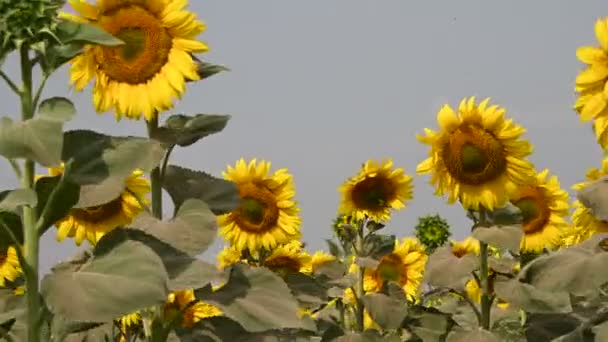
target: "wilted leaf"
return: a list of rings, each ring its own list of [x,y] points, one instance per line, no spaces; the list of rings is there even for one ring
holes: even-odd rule
[[[571,312],[572,308],[570,304],[570,296],[567,292],[553,291],[546,291],[540,290],[528,284],[526,284],[514,279],[507,282],[495,282],[495,291],[498,297],[506,301],[510,304],[520,308],[528,312],[541,313],[564,313]]]
[[[523,229],[521,225],[507,225],[503,226],[479,227],[473,230],[472,235],[473,237],[490,245],[495,247],[507,249],[513,251],[519,251],[521,241],[523,234]]]
[[[200,114],[193,116],[188,116],[180,114],[176,114],[169,117],[164,125],[158,128],[153,137],[170,146],[178,145],[183,147],[191,145],[203,138],[212,134],[220,132],[224,129],[230,119],[230,115],[222,115]]]
[[[104,243],[105,236],[99,242],[91,259],[74,271],[67,269],[56,270],[43,278],[41,291],[50,310],[70,320],[78,322],[106,322],[140,309],[159,304],[165,301],[168,294],[167,282],[168,277],[161,260],[152,250],[141,243],[136,241],[122,241],[110,247]]]
[[[608,177],[601,177],[601,178],[591,183],[578,192],[577,197],[584,206],[589,209],[593,216],[594,216],[599,220],[608,221]]]
[[[497,336],[490,332],[483,329],[479,328],[471,331],[460,331],[456,330],[450,333],[447,338],[447,342],[502,342]]]
[[[54,177],[44,177],[35,182],[35,191],[38,195],[38,200],[37,211],[40,215],[37,227],[39,235],[41,235],[58,220],[65,216],[73,206],[75,206],[79,199],[80,187],[77,185],[68,181],[60,176]]]
[[[395,245],[395,235],[371,234],[366,236],[363,242],[363,250],[360,256],[365,257],[371,257],[380,260],[384,256],[389,254],[393,252]]]
[[[37,197],[36,192],[30,189],[14,189],[16,190],[11,190],[0,192],[0,211],[19,212],[22,206],[28,206],[32,207],[36,206],[37,202]]]
[[[369,313],[374,322],[384,329],[392,330],[393,329],[398,329],[402,324],[407,314],[407,303],[387,296],[380,293],[371,293],[365,295],[362,299],[366,309]]]
[[[60,20],[58,24],[55,32],[60,41],[64,44],[75,42],[86,44],[95,44],[109,46],[115,46],[124,44],[124,42],[108,33],[99,27],[98,26],[84,23],[80,23],[69,20]]]
[[[463,255],[460,259],[452,253],[450,246],[445,246],[437,249],[434,253],[429,256],[425,271],[425,281],[434,286],[445,287],[460,287],[464,281],[470,277],[473,270],[477,269],[478,265],[478,258],[472,254]]]
[[[272,329],[297,328],[304,328],[304,322],[298,318],[297,313],[299,308],[296,300],[292,295],[288,287],[279,276],[264,268],[248,268],[243,265],[236,265],[231,268],[230,277],[226,285],[216,291],[211,291],[210,287],[194,291],[198,298],[219,307],[226,316],[238,322],[249,332],[259,332]]]
[[[217,229],[216,218],[203,201],[195,199],[189,199],[179,208],[174,218],[169,221],[161,221],[147,214],[141,214],[132,225],[165,242],[179,250],[183,251],[193,256],[201,254],[209,247],[216,237]]]
[[[61,159],[70,163],[70,172],[65,176],[71,181],[80,185],[97,184],[112,176],[123,180],[130,176],[134,170],[139,169],[145,172],[151,170],[159,164],[164,154],[164,150],[159,142],[145,138],[133,137],[114,137],[87,130],[67,131],[64,135],[65,142]],[[103,193],[105,203],[117,197],[120,192],[113,193]]]
[[[560,313],[550,313],[542,314],[536,313],[538,314],[531,314],[527,315],[526,324],[526,335],[527,341],[551,341],[558,337],[569,333],[575,330],[579,326],[581,321],[571,315]]]
[[[166,169],[163,183],[163,187],[170,195],[176,208],[179,208],[185,200],[193,198],[199,199],[205,202],[216,215],[224,214],[232,211],[240,205],[240,198],[237,186],[232,182],[217,178],[205,173],[192,170],[173,165],[169,165]]]

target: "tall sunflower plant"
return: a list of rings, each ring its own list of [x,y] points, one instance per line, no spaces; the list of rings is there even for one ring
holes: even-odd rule
[[[471,235],[459,241],[451,239],[450,225],[437,213],[421,217],[410,237],[389,234],[390,219],[413,200],[413,178],[389,159],[367,161],[338,188],[341,198],[326,251],[309,252],[304,242],[294,177],[286,167],[275,168],[267,159],[239,160],[227,167],[220,177],[169,163],[173,149],[189,147],[205,137],[223,131],[230,115],[168,114],[189,85],[229,69],[201,59],[208,46],[197,38],[207,27],[187,8],[188,0],[69,0],[67,7],[62,0],[0,1],[0,76],[20,102],[21,117],[4,117],[0,123],[0,150],[21,186],[0,193],[0,337],[10,341],[207,341],[285,340],[290,341],[564,341],[606,340],[608,333],[608,238],[608,158],[572,188],[578,195],[572,203],[555,175],[531,164],[532,145],[523,137],[525,129],[506,117],[506,110],[487,99],[464,98],[456,108],[446,104],[437,113],[438,130],[426,129],[417,139],[428,147],[428,157],[417,166],[417,174],[429,174],[435,194],[460,205],[471,222]],[[584,122],[591,121],[596,141],[606,149],[608,114],[608,19],[599,19],[594,26],[599,45],[579,48],[575,53],[585,66],[576,79],[577,100],[573,107]],[[43,98],[46,81],[66,65],[72,87],[79,92],[91,85],[93,108],[100,113],[112,113],[116,120],[144,120],[147,137],[117,136],[91,130],[64,130],[64,125],[77,115],[73,103],[65,97]],[[55,233],[58,241],[70,240],[82,249],[76,256],[57,265],[43,278],[39,271],[40,236]],[[198,258],[219,235],[226,243],[213,265]],[[172,199],[173,215],[164,219],[163,188]],[[3,62],[12,58],[20,65],[18,75],[8,72]]]

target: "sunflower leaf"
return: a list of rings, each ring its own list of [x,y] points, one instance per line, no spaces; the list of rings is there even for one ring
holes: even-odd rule
[[[399,300],[380,293],[371,293],[366,295],[362,298],[363,304],[373,320],[384,329],[392,330],[393,329],[398,329],[402,324],[407,314],[407,302]]]
[[[230,277],[227,283],[217,291],[212,291],[210,286],[195,291],[196,297],[220,308],[225,315],[239,323],[249,332],[261,332],[266,330],[291,328],[304,329],[306,324],[297,315],[298,303],[291,293],[290,289],[280,277],[266,268],[250,268],[243,265],[234,265],[231,269]]]
[[[205,79],[222,72],[231,71],[228,67],[221,65],[214,64],[202,61],[195,56],[193,56],[193,60],[194,60],[197,66],[197,72],[201,80]]]
[[[438,249],[429,256],[425,270],[424,281],[434,286],[443,287],[448,287],[461,288],[466,280],[478,266],[478,258],[472,254],[467,254],[459,258],[452,253],[451,246],[445,246]]]
[[[608,220],[608,177],[603,177],[586,186],[578,192],[577,197],[582,204],[587,208],[588,208],[592,215],[599,220]]]
[[[24,341],[27,333],[27,310],[25,296],[16,296],[11,289],[0,289],[0,338],[5,333],[4,329],[8,329],[7,336],[15,341]]]
[[[570,314],[558,313],[532,313],[527,315],[525,334],[528,341],[553,341],[554,339],[574,331],[580,326],[581,322],[579,319]]]
[[[501,340],[500,338],[491,332],[480,328],[469,331],[455,330],[449,334],[446,341],[449,342],[500,342]]]
[[[145,213],[140,215],[131,226],[140,227],[145,232],[172,246],[193,256],[201,254],[209,247],[216,237],[217,229],[216,218],[210,210],[206,203],[200,200],[194,199],[187,199],[178,210],[174,218],[169,221],[161,221]]]
[[[492,246],[513,251],[519,251],[520,246],[523,233],[523,227],[518,224],[513,225],[484,227],[480,226],[474,229],[472,233],[473,237]]]
[[[6,250],[10,246],[16,245],[14,240],[13,242],[13,237],[17,240],[17,244],[22,245],[24,240],[23,239],[23,228],[21,218],[18,214],[12,212],[4,211],[0,211],[0,250]]]
[[[393,235],[373,234],[369,234],[364,238],[363,245],[363,250],[360,255],[366,257],[371,257],[380,260],[384,256],[393,252],[395,245],[396,237]]]
[[[230,115],[198,114],[194,116],[188,116],[180,114],[176,114],[171,116],[167,119],[165,124],[157,129],[153,136],[156,139],[170,146],[178,145],[182,147],[190,146],[201,139],[213,134],[221,132],[226,126],[231,117]]]
[[[0,155],[10,159],[29,159],[47,167],[56,166],[61,163],[61,152],[63,144],[63,122],[43,115],[21,122],[13,122],[9,117],[3,117],[0,121]]]
[[[41,214],[37,223],[38,234],[41,235],[58,220],[60,219],[78,202],[80,189],[78,185],[72,183],[60,176],[54,177],[44,177],[36,181],[35,188],[38,198],[37,212]]]
[[[227,213],[232,211],[238,207],[240,203],[240,198],[237,186],[232,182],[214,177],[206,173],[192,170],[173,165],[169,165],[166,169],[162,186],[169,194],[174,202],[175,208],[179,209],[187,199],[198,199],[204,201],[209,207],[214,214],[218,215]]]
[[[511,203],[507,203],[506,205],[500,208],[494,209],[496,210],[486,212],[485,219],[487,226],[507,226],[514,225],[522,223],[523,217],[520,209]]]
[[[123,41],[114,36],[97,26],[89,24],[76,22],[69,20],[60,20],[57,26],[55,33],[60,42],[64,44],[71,43],[92,44],[111,46],[116,46],[125,44]]]
[[[138,241],[114,239],[109,233],[100,240],[94,250],[92,258],[77,268],[66,267],[55,269],[42,280],[41,292],[51,312],[62,316],[69,320],[76,322],[107,322],[126,314],[145,308],[163,303],[169,293],[167,285],[168,281],[168,276],[161,260],[153,250]]]
[[[67,131],[64,135],[65,142],[61,159],[70,164],[70,169],[65,176],[71,181],[80,185],[98,184],[111,177],[124,180],[131,175],[134,170],[139,169],[145,172],[149,171],[159,164],[164,155],[164,150],[160,143],[154,140],[136,137],[114,137],[88,130]],[[98,193],[98,196],[113,199],[120,194],[116,187],[111,187],[112,191],[105,190],[109,193]]]
[[[523,283],[517,280],[511,280],[503,282],[497,282],[495,285],[495,291],[498,297],[504,300],[510,304],[529,312],[540,313],[546,313],[550,312],[557,313],[561,312],[566,313],[572,311],[570,300],[570,296],[567,292],[557,291],[545,291],[538,289],[531,285]]]
[[[61,122],[65,122],[71,120],[76,114],[76,110],[73,103],[69,99],[62,97],[53,97],[44,100],[40,103],[38,111],[39,111],[39,115],[50,120],[53,120]]]
[[[29,206],[33,207],[36,206],[38,199],[36,195],[36,192],[30,189],[16,189],[14,190],[9,190],[0,192],[0,211],[8,211],[18,213],[21,209],[22,206]]]

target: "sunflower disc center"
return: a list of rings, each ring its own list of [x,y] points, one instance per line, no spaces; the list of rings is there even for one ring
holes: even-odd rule
[[[522,223],[525,234],[530,234],[542,231],[550,219],[551,211],[540,189],[535,187],[529,187],[522,191],[524,195],[519,199],[513,202],[514,205],[520,209],[522,216]]]
[[[369,177],[357,184],[353,191],[353,199],[357,207],[367,209],[380,209],[386,206],[389,198],[391,197],[391,184],[388,184],[389,180],[378,177]]]
[[[120,197],[112,201],[98,206],[83,208],[76,208],[71,210],[72,215],[78,220],[93,223],[97,223],[105,221],[113,217],[118,214],[122,212],[122,198]]]
[[[403,266],[401,258],[395,254],[389,254],[381,259],[380,263],[376,269],[376,273],[378,278],[383,281],[394,281],[404,285],[407,280],[407,276],[406,271]]]
[[[239,209],[233,212],[234,218],[240,228],[246,231],[254,233],[260,233],[272,229],[276,226],[279,216],[279,210],[277,206],[277,200],[274,194],[262,184],[247,183],[249,184],[241,184],[239,187],[241,202]]]
[[[265,262],[266,266],[273,269],[283,269],[292,271],[297,272],[300,270],[301,266],[300,262],[292,258],[284,256],[273,258]]]
[[[145,48],[146,38],[145,32],[140,29],[136,28],[124,28],[115,36],[126,44],[120,47],[120,53],[121,57],[128,61],[132,61],[134,59],[143,52]]]
[[[260,224],[263,220],[266,209],[266,205],[260,201],[256,199],[252,198],[244,198],[242,204],[241,209],[244,217],[254,224]]]
[[[449,136],[442,151],[442,158],[450,175],[460,182],[469,185],[480,185],[494,180],[504,174],[507,168],[507,162],[505,156],[503,145],[493,134],[478,126],[469,124],[463,124]]]

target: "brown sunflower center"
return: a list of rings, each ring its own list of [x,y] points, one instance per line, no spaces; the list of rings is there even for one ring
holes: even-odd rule
[[[141,84],[153,78],[167,62],[172,45],[172,38],[162,24],[161,20],[145,8],[133,5],[129,5],[104,14],[99,21],[100,26],[105,30],[123,41],[123,45],[113,47],[101,46],[96,46],[96,58],[99,66],[111,80],[132,84]]]
[[[467,249],[463,247],[459,246],[452,246],[452,254],[458,258],[461,258],[467,254]]]
[[[518,199],[513,201],[513,204],[520,209],[522,216],[522,222],[525,235],[526,234],[530,234],[542,231],[550,219],[551,211],[542,192],[542,189],[535,187],[527,187],[520,192],[522,196]]]
[[[277,201],[275,195],[267,188],[260,184],[249,183],[238,186],[241,198],[241,205],[233,214],[235,221],[242,230],[258,233],[267,231],[276,226],[279,215],[279,210],[277,206]]]
[[[70,211],[71,215],[77,220],[92,223],[98,223],[106,221],[117,215],[121,213],[122,209],[122,199],[120,197],[112,201],[98,206],[83,208],[75,208]]]
[[[265,265],[271,269],[284,269],[292,271],[297,272],[299,271],[302,265],[299,261],[293,258],[286,256],[279,256],[281,257],[276,257],[266,261]]]
[[[353,190],[353,201],[358,208],[373,210],[383,209],[388,205],[392,197],[394,197],[394,187],[390,180],[383,177],[369,177],[356,184]]]
[[[380,262],[376,269],[377,276],[380,280],[385,281],[394,281],[404,285],[407,281],[407,273],[401,259],[398,255],[394,254],[390,254],[390,255],[383,257]]]
[[[457,180],[462,183],[470,185],[480,185],[493,180],[506,172],[507,164],[502,143],[491,133],[478,126],[469,124],[463,124],[451,134],[442,153],[442,157],[449,173]]]

